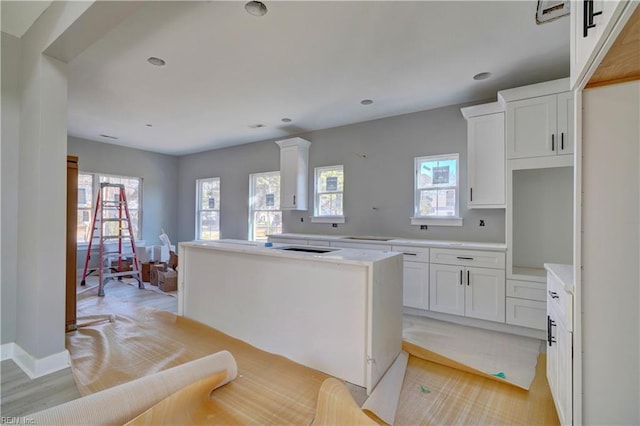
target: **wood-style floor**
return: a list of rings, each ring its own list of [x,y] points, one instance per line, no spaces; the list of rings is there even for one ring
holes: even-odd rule
[[[545,375],[545,357],[541,354],[531,390],[527,392],[512,386],[493,381],[448,367],[411,357],[400,400],[396,421],[397,425],[434,424],[518,424],[559,425]],[[1,416],[21,416],[69,401],[80,397],[69,368],[31,381],[10,359],[1,363]],[[150,291],[140,291],[135,286],[112,282],[105,289],[107,295],[143,305],[176,312],[178,299]]]

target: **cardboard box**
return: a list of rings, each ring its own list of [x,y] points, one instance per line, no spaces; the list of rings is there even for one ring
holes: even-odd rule
[[[158,284],[158,277],[159,273],[164,272],[168,269],[167,268],[166,263],[156,263],[154,264],[150,264],[150,279],[149,281],[151,285],[155,285],[156,287]]]
[[[168,267],[172,269],[177,270],[178,262],[178,257],[176,253],[174,251],[170,251],[170,255],[168,263]]]
[[[133,270],[131,261],[122,259],[120,264],[120,268],[118,268],[118,261],[114,259],[111,263],[111,268],[116,271],[119,272],[131,271]],[[129,275],[125,275],[127,276],[123,276],[123,278],[130,278],[133,276]]]
[[[158,288],[162,291],[168,292],[169,291],[177,291],[177,272],[173,270],[169,269],[166,272],[158,271],[157,276],[158,274]]]
[[[152,264],[148,262],[141,264],[141,280],[144,282],[150,282],[151,280],[150,276],[151,266]]]

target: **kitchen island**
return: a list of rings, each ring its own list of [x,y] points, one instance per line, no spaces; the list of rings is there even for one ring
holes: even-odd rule
[[[201,322],[259,348],[277,354],[365,388],[369,394],[402,349],[402,298],[403,262],[401,253],[386,251],[331,248],[316,248],[274,243],[272,247],[229,241],[212,242],[194,241],[179,244],[180,267],[178,281],[178,313]]]

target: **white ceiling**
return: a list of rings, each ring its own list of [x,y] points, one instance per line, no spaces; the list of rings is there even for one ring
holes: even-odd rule
[[[202,2],[144,2],[134,13],[69,63],[69,133],[74,136],[169,154],[179,155],[246,143],[465,102],[494,99],[498,90],[569,76],[569,18],[564,18],[539,26],[535,25],[536,1],[406,2],[280,2],[265,2],[270,10],[263,18],[246,14],[242,2]],[[156,68],[145,61],[151,56],[162,57],[168,65]],[[495,75],[486,81],[474,81],[472,76],[487,70]],[[373,105],[361,106],[361,99],[374,99]],[[116,136],[117,140],[103,138],[101,134]],[[294,120],[283,124],[283,116]],[[249,128],[256,123],[266,127]]]
[[[53,1],[12,1],[2,0],[0,3],[0,8],[2,16],[0,25],[2,31],[20,39],[28,29],[36,20],[50,5]]]

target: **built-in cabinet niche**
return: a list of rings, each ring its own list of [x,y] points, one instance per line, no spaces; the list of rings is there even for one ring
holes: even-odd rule
[[[571,264],[573,260],[573,166],[553,167],[518,169],[509,169],[510,175],[508,181],[509,201],[507,219],[508,246],[507,275],[510,279],[545,282],[546,278],[545,263]]]

